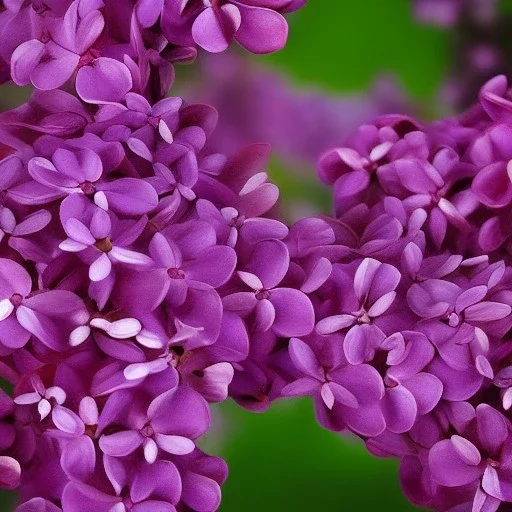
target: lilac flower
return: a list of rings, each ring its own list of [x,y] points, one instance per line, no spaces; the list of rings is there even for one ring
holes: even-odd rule
[[[381,330],[372,322],[385,313],[392,305],[396,296],[395,290],[399,283],[401,278],[399,271],[390,265],[380,263],[379,261],[367,258],[361,262],[354,275],[353,288],[355,301],[350,296],[343,299],[342,314],[325,318],[317,324],[316,331],[320,334],[329,334],[344,329],[348,329],[344,343],[345,353],[350,363],[357,364],[364,360],[359,358],[365,351],[365,346],[371,347],[380,339],[385,337]]]
[[[180,305],[185,301],[187,293],[188,283],[201,282],[208,284],[215,289],[226,283],[233,273],[236,263],[236,253],[231,247],[214,245],[215,236],[210,225],[194,222],[194,234],[190,235],[190,226],[184,224],[178,229],[170,227],[162,234],[156,234],[151,241],[149,247],[150,254],[157,267],[164,271],[161,279],[166,284],[168,300],[175,304]]]
[[[321,158],[319,162],[319,176],[321,180],[330,185],[334,184],[335,206],[336,211],[339,215],[350,209],[360,200],[364,198],[368,204],[374,201],[373,196],[377,195],[370,186],[372,179],[382,165],[402,154],[412,156],[425,153],[424,140],[414,140],[409,144],[403,141],[401,145],[397,144],[401,137],[397,130],[405,130],[405,136],[417,128],[415,122],[404,116],[400,116],[396,119],[391,116],[388,118],[384,117],[374,125],[363,125],[348,141],[348,147],[327,151]],[[396,143],[398,148],[391,151]]]
[[[290,167],[299,171],[297,178],[303,180],[308,177],[298,168],[315,166],[318,159],[323,153],[343,141],[360,125],[371,121],[380,115],[395,112],[408,112],[411,107],[400,89],[391,77],[378,78],[371,90],[360,95],[337,96],[321,91],[300,90],[283,75],[274,70],[263,67],[230,51],[219,54],[205,56],[198,61],[199,73],[196,82],[183,93],[188,101],[201,101],[214,106],[219,113],[219,124],[210,143],[212,149],[227,154],[232,153],[242,146],[259,141],[267,141],[272,147],[273,154]]]
[[[31,406],[37,404],[37,410],[41,421],[45,420],[51,413],[51,417],[54,424],[58,429],[69,434],[79,435],[84,432],[84,426],[79,420],[75,413],[63,405],[67,398],[64,390],[57,386],[52,386],[46,389],[39,376],[36,375],[31,378],[31,383],[34,391],[19,395],[13,400],[17,405],[26,406]]]
[[[159,461],[152,465],[143,466],[137,471],[132,467],[127,467],[106,455],[103,460],[107,469],[106,482],[94,480],[94,469],[96,461],[96,455],[93,444],[86,437],[75,449],[64,453],[62,463],[64,470],[71,481],[64,490],[62,501],[64,509],[75,511],[86,509],[130,511],[144,511],[154,509],[173,512],[177,509],[173,506],[179,502],[181,491],[181,482],[179,472],[171,461]]]
[[[280,333],[308,334],[314,327],[314,311],[308,296],[295,288],[286,243],[287,227],[269,214],[279,195],[265,171],[270,149],[261,143],[237,152],[231,157],[210,151],[209,139],[217,121],[217,112],[207,105],[185,104],[181,98],[167,97],[174,75],[173,62],[194,59],[196,42],[216,52],[235,39],[255,52],[274,51],[284,44],[288,29],[282,14],[302,6],[302,0],[290,0],[258,6],[239,1],[208,5],[191,2],[181,12],[170,2],[126,2],[90,0],[10,1],[3,5],[0,15],[0,80],[32,85],[37,89],[27,103],[0,116],[0,375],[13,382],[14,400],[0,392],[0,487],[21,488],[19,511],[178,511],[213,512],[218,509],[227,470],[223,461],[203,454],[195,443],[210,427],[209,403],[227,400],[234,377],[248,358],[255,324],[252,312],[224,308],[223,299],[243,292],[257,301],[236,272],[256,271],[278,249],[277,274],[264,282],[274,297],[265,304],[274,317],[269,339]],[[307,314],[304,319],[286,302],[290,299]],[[236,22],[231,28],[217,23],[230,17]],[[191,26],[173,28],[183,21]]]
[[[80,0],[72,2],[62,20],[62,24],[43,24],[37,37],[23,43],[14,50],[11,60],[11,74],[14,81],[17,85],[26,85],[31,83],[37,88],[43,90],[59,88],[70,79],[77,66],[86,64],[93,59],[98,56],[91,47],[99,37],[104,27],[104,19],[98,8],[102,2]]]
[[[69,238],[62,242],[59,246],[61,250],[77,253],[84,251],[96,253],[92,257],[92,262],[89,269],[89,278],[93,281],[102,281],[110,275],[113,263],[142,266],[150,266],[152,262],[151,258],[145,255],[126,248],[134,242],[140,235],[146,224],[146,220],[143,216],[139,221],[118,221],[114,218],[114,226],[108,213],[101,208],[94,206],[81,196],[72,196],[66,201],[62,203],[61,216],[64,227]],[[83,215],[78,217],[72,215],[76,210]]]
[[[498,77],[483,88],[479,104],[464,116],[424,126],[405,116],[385,116],[361,128],[343,147],[328,151],[320,163],[320,177],[335,188],[335,215],[303,219],[290,229],[271,214],[279,195],[265,171],[270,148],[260,143],[228,155],[211,152],[211,135],[217,121],[215,109],[166,96],[173,77],[172,62],[193,58],[196,45],[217,53],[234,39],[253,52],[271,52],[283,46],[288,30],[282,14],[300,8],[302,0],[186,2],[179,8],[172,2],[55,1],[42,3],[14,1],[5,4],[0,19],[0,78],[10,65],[13,80],[43,89],[74,86],[77,96],[58,90],[37,91],[28,103],[0,116],[0,374],[13,382],[14,400],[0,392],[0,487],[21,487],[19,510],[137,512],[152,510],[214,512],[220,506],[220,488],[228,473],[223,461],[203,454],[195,444],[210,428],[210,404],[231,397],[249,410],[264,411],[279,397],[312,396],[319,423],[334,431],[348,430],[362,437],[373,454],[400,457],[405,493],[418,504],[440,510],[494,510],[511,501],[510,454],[510,335],[512,327],[512,281],[507,226],[510,99],[505,78]]]
[[[51,290],[30,296],[32,288],[32,281],[30,276],[23,267],[11,260],[3,259],[0,262],[0,271],[2,275],[2,288],[1,293],[3,297],[0,303],[1,310],[0,323],[1,340],[3,344],[12,348],[19,348],[25,345],[32,334],[47,346],[55,350],[62,350],[62,336],[67,329],[63,329],[63,325],[70,326],[80,322],[86,312],[82,301],[75,294],[62,290]],[[59,311],[54,310],[52,306],[59,304]]]
[[[510,235],[503,210],[509,204],[507,171],[510,98],[505,80],[499,77],[483,87],[480,102],[468,115],[422,128],[410,119],[388,116],[357,132],[347,147],[328,152],[320,162],[320,177],[335,188],[335,218],[306,219],[291,228],[286,241],[291,259],[285,282],[305,290],[315,309],[316,327],[313,335],[292,338],[288,343],[269,338],[234,375],[234,398],[247,408],[254,408],[248,397],[299,396],[312,396],[319,424],[333,431],[349,430],[364,438],[372,454],[401,458],[401,480],[407,496],[416,504],[439,510],[499,510],[502,502],[509,503],[510,472],[507,463],[510,427],[506,414],[512,405],[509,338],[512,323],[510,257],[506,241]],[[382,159],[370,154],[383,146]]]
[[[299,336],[309,334],[313,328],[314,316],[313,309],[306,295],[298,290],[279,286],[288,269],[289,257],[286,247],[281,241],[260,241],[256,246],[247,264],[238,273],[239,277],[253,292],[241,292],[228,296],[224,300],[225,307],[232,311],[237,311],[244,315],[253,313],[255,318],[254,328],[259,331],[265,331],[271,328],[278,334],[284,336]]]
[[[449,487],[455,487],[469,485],[474,489],[473,508],[477,510],[497,510],[501,502],[510,502],[512,498],[510,494],[510,469],[507,461],[510,450],[509,421],[501,414],[487,404],[480,404],[476,409],[476,433],[468,435],[469,439],[461,435],[454,435],[434,445],[431,449],[429,455],[429,464],[433,480],[440,484]]]
[[[185,455],[190,453],[196,448],[193,440],[201,435],[209,428],[209,412],[206,402],[192,390],[178,389],[155,399],[148,407],[147,414],[136,418],[130,425],[134,430],[125,430],[101,437],[99,443],[101,450],[107,455],[117,457],[129,455],[138,448],[142,446],[145,458],[148,463],[152,464],[156,461],[159,449],[174,455]],[[189,418],[195,418],[188,423],[172,412],[178,407],[186,407],[189,411]],[[110,399],[129,403],[118,393],[112,395]],[[128,402],[132,395],[128,394]]]
[[[34,181],[15,188],[11,193],[21,202],[25,204],[44,204],[74,193],[80,193],[93,198],[95,203],[106,209],[110,208],[117,212],[135,216],[147,213],[157,206],[158,201],[156,193],[152,187],[142,181],[137,181],[132,178],[124,178],[111,182],[101,180],[103,172],[103,164],[98,154],[86,149],[80,152],[73,152],[60,148],[53,155],[52,162],[45,158],[37,157],[30,160],[28,164],[28,170]],[[125,202],[126,192],[130,195],[130,202]]]
[[[149,27],[155,24],[159,17],[163,32],[170,42],[184,46],[196,44],[210,52],[217,53],[225,50],[233,39],[250,51],[256,53],[270,53],[282,49],[286,42],[288,31],[286,20],[280,13],[298,9],[306,2],[302,0],[284,0],[259,2],[256,6],[250,2],[236,0],[210,4],[206,4],[193,0],[187,0],[181,7],[165,0],[155,2],[140,0],[137,5],[137,15],[143,27]]]
[[[386,422],[379,408],[380,403],[384,396],[384,385],[378,372],[369,365],[363,365],[353,366],[344,364],[344,356],[338,352],[325,353],[325,363],[321,364],[309,346],[297,339],[292,339],[290,343],[290,357],[301,373],[301,378],[282,389],[283,396],[302,396],[314,393],[316,413],[320,423],[327,428],[341,431],[348,426],[360,435],[369,436],[376,436],[385,430]]]

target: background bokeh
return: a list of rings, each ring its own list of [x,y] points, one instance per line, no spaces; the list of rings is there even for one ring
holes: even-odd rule
[[[403,512],[417,510],[401,495],[397,475],[397,464],[393,461],[376,459],[368,455],[360,442],[322,430],[315,422],[311,402],[299,401],[277,403],[267,414],[257,415],[241,410],[231,403],[219,407],[215,419],[217,426],[205,440],[211,452],[224,457],[230,466],[231,475],[224,488],[221,512],[325,512],[361,512],[381,510]],[[438,113],[438,92],[450,63],[448,34],[443,30],[418,25],[411,16],[409,0],[310,0],[307,7],[290,17],[290,37],[288,46],[279,54],[257,58],[259,63],[278,70],[289,77],[298,88],[322,90],[333,96],[368,91],[376,79],[383,74],[395,76],[405,96],[421,102],[421,113],[430,118]],[[312,203],[317,208],[327,209],[326,196],[313,181],[312,170],[309,175],[275,159],[270,170],[272,177],[281,186],[283,199],[287,205],[299,200]],[[20,93],[4,89],[0,94],[0,103],[4,106],[20,103]],[[6,495],[0,495],[0,512],[11,512],[13,506]],[[179,87],[186,88],[186,82],[181,81]]]

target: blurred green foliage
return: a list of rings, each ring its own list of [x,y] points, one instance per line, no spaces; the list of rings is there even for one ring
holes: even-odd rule
[[[399,489],[396,462],[370,457],[360,442],[322,430],[315,422],[311,403],[305,400],[276,404],[267,414],[255,415],[242,410],[230,403],[221,406],[224,427],[220,432],[223,448],[216,454],[225,457],[230,467],[230,476],[223,490],[222,512],[370,512],[380,511],[405,512],[417,510],[406,501]],[[411,17],[409,0],[310,0],[306,8],[292,15],[289,44],[285,50],[275,55],[257,58],[262,62],[282,70],[302,86],[312,86],[332,92],[357,92],[369,88],[377,75],[388,74],[396,76],[407,94],[427,101],[434,97],[449,64],[448,37],[446,33],[435,28],[418,26]],[[315,186],[312,199],[309,179],[289,180],[284,169],[276,165],[272,176],[282,188],[283,196],[294,199],[311,199],[315,206],[324,211],[328,210],[326,193]],[[13,505],[0,493],[0,512],[11,512]]]
[[[406,501],[400,491],[397,476],[397,465],[395,461],[374,459],[367,453],[363,444],[354,437],[342,436],[321,429],[316,423],[311,402],[307,400],[298,400],[294,402],[279,402],[269,411],[259,416],[240,410],[233,404],[224,404],[225,421],[228,425],[223,453],[230,468],[230,476],[223,490],[222,512],[364,512],[368,511],[412,512],[416,509]]]
[[[290,32],[288,44],[284,50],[273,55],[256,57],[258,61],[278,67],[302,84],[321,87],[325,90],[339,92],[349,91],[358,92],[371,86],[376,76],[386,74],[396,76],[406,92],[422,99],[430,99],[436,93],[449,65],[449,38],[447,32],[437,28],[418,25],[411,15],[411,0],[367,0],[363,1],[343,0],[309,0],[306,7],[290,16]]]

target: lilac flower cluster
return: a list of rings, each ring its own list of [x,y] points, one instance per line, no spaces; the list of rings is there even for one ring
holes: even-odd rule
[[[482,88],[479,104],[464,116],[423,126],[405,116],[386,116],[360,128],[343,147],[326,152],[319,164],[319,177],[333,188],[335,216],[304,219],[292,227],[285,241],[292,261],[285,281],[308,295],[315,309],[315,331],[286,340],[271,331],[252,340],[250,360],[244,364],[247,376],[236,371],[231,392],[238,402],[251,409],[262,410],[276,397],[312,396],[317,418],[322,427],[338,432],[349,431],[361,437],[374,455],[400,457],[402,487],[413,503],[449,512],[507,510],[512,502],[512,470],[509,462],[512,446],[512,339],[512,273],[510,256],[512,184],[511,178],[512,100],[505,77],[499,76]]]
[[[135,76],[134,90],[155,100],[167,94],[173,80],[173,63],[193,60],[199,47],[211,52],[224,51],[234,39],[251,52],[267,53],[279,50],[286,44],[288,26],[283,14],[297,9],[305,5],[305,0],[219,0],[212,1],[188,0],[179,2],[172,0],[129,0],[121,2],[114,0],[4,0],[0,5],[0,79],[3,83],[11,78],[18,85],[31,84],[42,91],[60,88],[73,77],[78,69],[86,68],[85,74],[92,67],[105,74],[122,69],[123,62]]]
[[[303,2],[182,2],[178,12],[176,2],[148,2],[103,2],[99,0],[5,1],[0,14],[0,49],[17,85],[32,84],[36,89],[28,103],[0,115],[0,379],[11,384],[13,393],[0,392],[0,488],[19,490],[19,512],[51,511],[146,512],[209,512],[217,509],[227,470],[224,461],[204,454],[196,442],[210,427],[210,403],[225,401],[235,370],[241,371],[249,352],[249,335],[258,330],[285,337],[306,335],[314,329],[314,308],[305,293],[290,287],[285,278],[289,268],[288,228],[269,214],[279,195],[263,170],[270,151],[263,143],[247,147],[229,157],[207,150],[207,142],[218,120],[215,109],[166,96],[173,76],[172,62],[194,56],[187,33],[190,24],[202,45],[211,30],[228,28],[227,15],[236,26],[232,36],[256,52],[270,50],[263,37],[276,41],[271,29],[287,32],[280,13],[299,6]],[[165,38],[166,31],[181,23],[180,41]]]

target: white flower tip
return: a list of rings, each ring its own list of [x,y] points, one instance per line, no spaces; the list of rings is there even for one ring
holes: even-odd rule
[[[142,329],[140,333],[136,335],[136,341],[141,345],[147,348],[154,349],[158,349],[163,348],[164,344],[157,334],[151,332],[144,329]]]
[[[74,329],[70,334],[69,339],[69,343],[72,347],[76,347],[82,344],[89,337],[90,333],[90,327],[86,325],[82,325]]]
[[[61,405],[65,402],[67,397],[65,391],[61,388],[58,386],[52,386],[47,389],[44,396],[48,400],[52,398],[57,402],[57,404]]]
[[[244,196],[258,188],[260,186],[267,182],[268,176],[266,172],[260,172],[249,178],[240,191],[238,196]]]
[[[85,396],[81,401],[79,405],[79,415],[80,417],[86,425],[97,425],[99,416],[98,408],[95,399],[89,396]]]
[[[109,211],[108,210],[109,207],[107,198],[104,192],[100,191],[95,193],[94,198],[94,203],[100,208],[105,211]]]
[[[0,301],[0,321],[4,320],[10,316],[14,310],[14,306],[10,300],[8,299],[4,299]]]
[[[503,395],[502,402],[503,400],[503,409],[507,411],[511,409],[512,405],[512,387],[506,390]]]
[[[110,323],[105,330],[106,330],[107,334],[113,338],[118,339],[128,339],[133,337],[137,335],[141,332],[142,328],[141,323],[137,319],[133,318],[126,318]]]
[[[90,322],[90,326],[94,328],[102,330],[106,332],[111,324],[108,320],[101,318],[97,317],[99,318],[93,318]]]
[[[43,399],[39,402],[38,407],[38,411],[40,415],[40,420],[42,421],[50,414],[51,410],[51,405],[49,401],[45,399]]]
[[[143,448],[145,460],[150,464],[152,464],[156,461],[158,454],[158,447],[154,440],[149,438],[147,438],[144,442]]]

